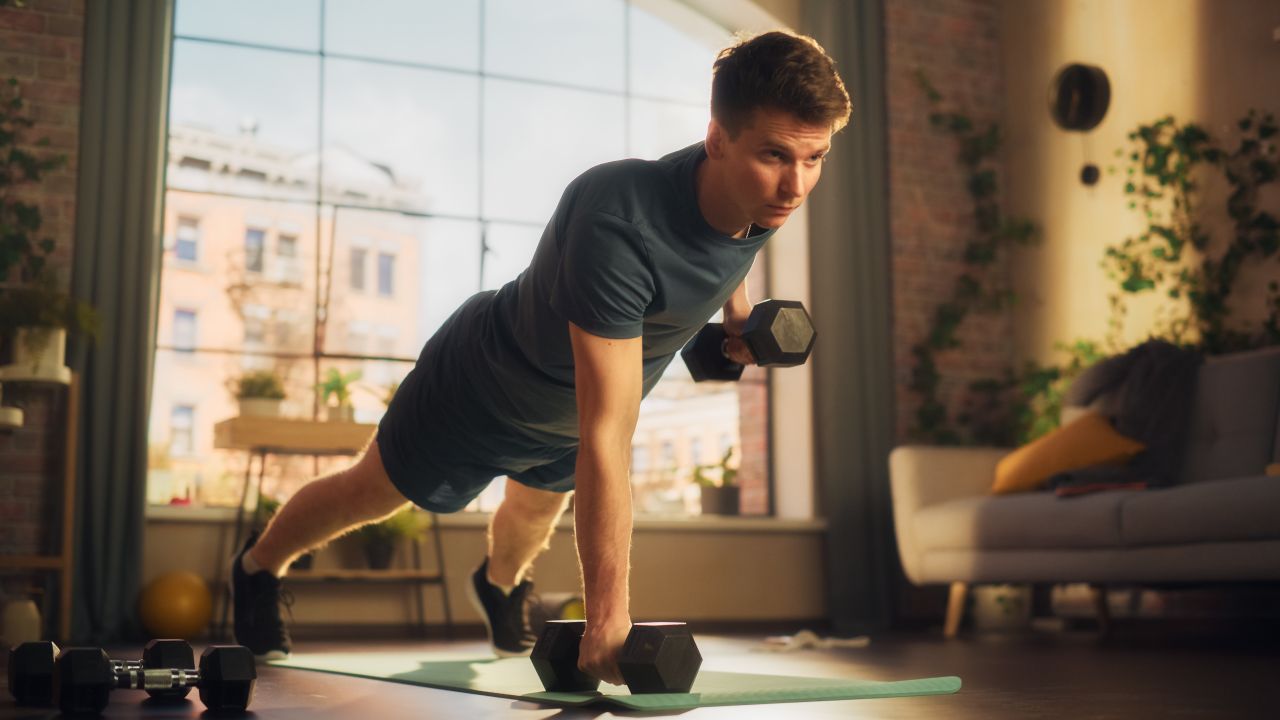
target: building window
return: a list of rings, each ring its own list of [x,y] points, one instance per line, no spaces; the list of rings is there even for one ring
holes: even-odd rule
[[[170,417],[170,454],[174,456],[188,456],[194,453],[194,406],[183,404],[172,406]]]
[[[197,311],[186,309],[176,309],[174,313],[173,328],[173,345],[176,350],[183,352],[190,352],[195,349],[197,338]]]
[[[393,283],[394,277],[395,255],[387,253],[379,253],[378,258],[378,294],[385,297],[392,297],[394,289]]]
[[[264,256],[265,230],[251,228],[246,230],[245,241],[246,270],[250,272],[261,273],[264,267]]]
[[[199,220],[193,217],[183,216],[178,218],[178,223],[176,233],[176,239],[175,254],[177,259],[185,261],[194,262],[198,260],[199,225]]]
[[[690,447],[691,457],[691,464],[695,466],[703,464],[702,449],[702,440],[698,437],[694,437],[691,441]]]
[[[279,280],[286,283],[299,284],[301,280],[301,268],[298,258],[298,238],[295,234],[282,233],[277,237],[276,248],[277,265],[280,275]]]
[[[673,469],[677,467],[676,458],[675,446],[673,442],[669,440],[664,440],[661,445],[661,462],[660,469],[663,470]]]
[[[365,287],[365,277],[366,271],[365,267],[367,254],[367,249],[352,247],[350,254],[350,281],[351,289],[357,291],[363,291]]]

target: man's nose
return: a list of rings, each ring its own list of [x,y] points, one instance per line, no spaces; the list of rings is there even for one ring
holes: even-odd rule
[[[803,181],[800,165],[796,163],[787,166],[782,175],[779,186],[779,193],[782,198],[790,200],[798,198],[802,195]]]

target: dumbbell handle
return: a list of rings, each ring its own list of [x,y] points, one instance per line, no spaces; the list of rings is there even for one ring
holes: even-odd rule
[[[158,669],[146,669],[139,667],[135,668],[114,668],[115,680],[117,689],[159,690],[192,687],[198,686],[200,679],[199,669],[164,668]]]

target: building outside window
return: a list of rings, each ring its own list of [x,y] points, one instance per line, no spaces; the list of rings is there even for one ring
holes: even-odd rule
[[[176,235],[175,254],[177,259],[190,262],[196,262],[198,258],[199,230],[199,220],[194,217],[179,217]]]
[[[186,456],[191,455],[194,449],[195,408],[191,405],[174,405],[170,415],[170,425],[169,429],[170,443],[169,451],[172,456]]]
[[[180,351],[189,353],[195,350],[197,339],[197,311],[188,309],[175,309],[173,317],[173,334],[172,343],[174,347]]]
[[[379,253],[378,258],[378,294],[385,297],[391,297],[394,293],[394,282],[395,256],[387,253]]]
[[[365,248],[353,247],[350,252],[349,268],[350,276],[350,288],[355,291],[363,291],[365,287],[366,265],[367,251]]]
[[[161,317],[173,317],[172,346],[157,345],[153,417],[180,403],[200,407],[190,458],[169,470],[176,487],[200,475],[197,504],[234,505],[244,468],[242,455],[212,448],[212,424],[236,414],[225,384],[257,358],[284,378],[290,398],[312,397],[319,372],[362,370],[365,385],[392,384],[411,370],[421,347],[458,305],[479,290],[500,288],[524,270],[567,182],[594,165],[627,157],[654,159],[703,139],[706,130],[712,61],[733,35],[678,0],[546,0],[535,3],[488,0],[406,2],[371,13],[363,3],[329,0],[247,4],[230,14],[216,1],[176,0],[164,223],[180,260],[198,255],[208,273],[175,275],[167,265],[161,279]],[[722,437],[738,445],[740,384],[693,383],[678,357],[643,404],[633,448],[633,488],[639,512],[685,512],[696,458],[685,454],[693,436]],[[315,471],[309,460],[295,468],[269,466],[265,489],[286,497]],[[357,392],[356,416],[375,423],[385,408],[378,392]],[[496,496],[491,491],[468,509],[490,509]],[[358,322],[369,329],[363,340],[344,331]],[[201,336],[197,336],[192,297],[199,297]],[[200,396],[194,403],[173,396],[177,388]],[[261,316],[243,312],[250,305],[262,308]]]
[[[265,231],[257,228],[248,228],[245,233],[245,269],[250,272],[261,273],[264,268],[264,257]]]

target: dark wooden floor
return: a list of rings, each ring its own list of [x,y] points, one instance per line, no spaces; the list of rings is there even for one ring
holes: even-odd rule
[[[968,638],[947,642],[933,635],[897,634],[874,639],[869,648],[772,653],[752,651],[760,637],[700,637],[705,669],[886,680],[945,675],[961,675],[965,687],[956,695],[944,696],[698,709],[688,714],[698,717],[845,718],[1280,718],[1280,646],[1257,637],[1224,641],[1175,636],[1114,637],[1102,642],[1094,633],[1034,634],[1023,638]],[[262,667],[251,716],[266,720],[344,718],[374,719],[451,717],[540,719],[601,716],[598,711],[563,711],[504,699],[304,671]],[[203,709],[197,701],[178,707],[149,707],[139,701],[142,693],[122,690],[107,710],[107,718],[184,718],[201,716]],[[438,649],[483,651],[481,642],[301,643],[299,651]],[[0,703],[0,719],[54,717],[53,711],[16,708],[6,692]],[[136,656],[138,648],[115,648],[114,657]]]

